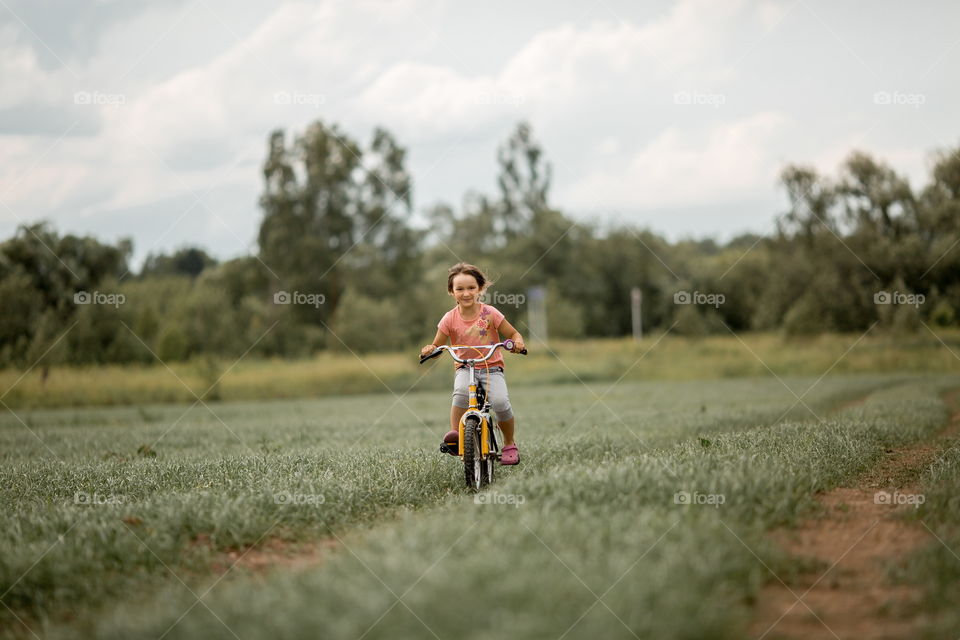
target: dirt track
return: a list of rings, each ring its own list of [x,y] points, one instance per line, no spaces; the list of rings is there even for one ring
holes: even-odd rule
[[[778,579],[766,586],[759,596],[755,621],[750,630],[750,637],[760,639],[878,639],[918,637],[924,621],[917,611],[921,595],[918,589],[894,584],[887,579],[886,567],[903,559],[932,537],[921,524],[902,518],[903,511],[913,509],[919,495],[918,480],[944,446],[946,438],[960,433],[960,391],[944,397],[952,413],[946,428],[931,441],[887,452],[883,461],[862,475],[850,486],[837,488],[819,497],[825,512],[823,516],[806,522],[797,528],[774,533],[777,542],[792,555],[811,559],[819,568],[785,584]]]

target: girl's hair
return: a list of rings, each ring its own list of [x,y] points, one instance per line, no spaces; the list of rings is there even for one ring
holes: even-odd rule
[[[484,290],[484,287],[492,283],[480,269],[472,264],[461,262],[451,267],[448,271],[448,292],[453,292],[453,281],[456,276],[462,274],[470,275],[474,277],[480,290]]]

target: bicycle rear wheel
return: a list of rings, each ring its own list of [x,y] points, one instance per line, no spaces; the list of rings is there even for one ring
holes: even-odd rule
[[[466,419],[464,425],[464,453],[463,458],[466,487],[476,492],[484,484],[484,462],[482,458],[481,448],[480,425],[478,417],[472,416]]]

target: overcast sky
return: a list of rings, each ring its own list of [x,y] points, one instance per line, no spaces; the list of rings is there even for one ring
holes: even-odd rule
[[[934,151],[960,144],[960,3],[795,0],[643,2],[438,2],[430,0],[293,2],[226,0],[0,0],[0,237],[9,237],[20,223],[49,219],[61,232],[90,233],[106,240],[133,236],[137,263],[148,253],[194,243],[225,259],[253,250],[260,214],[257,206],[267,134],[277,127],[295,134],[316,118],[335,123],[365,143],[376,125],[387,127],[408,150],[417,211],[443,200],[458,207],[467,189],[495,192],[495,149],[521,119],[529,120],[554,167],[553,204],[577,218],[608,222],[631,221],[673,238],[710,235],[725,239],[744,231],[767,232],[785,202],[776,177],[786,163],[806,163],[832,173],[851,149],[865,149],[922,185]]]

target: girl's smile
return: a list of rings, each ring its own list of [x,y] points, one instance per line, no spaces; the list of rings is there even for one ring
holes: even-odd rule
[[[459,306],[462,312],[472,310],[481,292],[475,277],[469,274],[459,274],[454,277],[452,285],[452,294]]]

